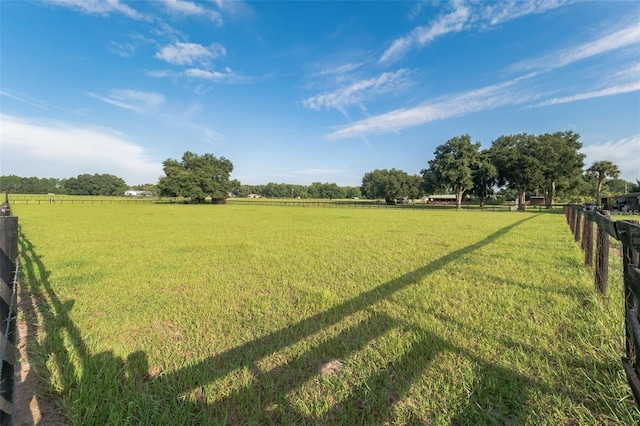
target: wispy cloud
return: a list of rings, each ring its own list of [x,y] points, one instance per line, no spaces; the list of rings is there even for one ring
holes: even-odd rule
[[[116,89],[110,91],[108,96],[103,96],[90,92],[86,93],[91,97],[121,108],[133,111],[137,113],[144,114],[149,113],[165,102],[164,96],[160,94],[152,92],[137,91],[128,89]]]
[[[251,78],[242,76],[235,73],[234,71],[227,67],[224,72],[204,70],[196,68],[188,69],[184,71],[184,76],[191,78],[202,79],[218,83],[242,83],[251,82]]]
[[[401,59],[412,49],[424,47],[440,37],[445,35],[475,28],[485,29],[503,22],[521,17],[528,14],[539,13],[571,3],[574,0],[544,0],[522,1],[507,0],[505,1],[469,3],[459,1],[453,2],[453,11],[440,16],[427,25],[415,27],[409,34],[395,39],[383,53],[378,62],[387,64],[395,62]]]
[[[329,68],[325,68],[321,70],[311,73],[310,77],[314,78],[315,77],[323,77],[337,75],[342,75],[348,73],[357,69],[365,64],[361,62],[359,63],[348,63],[333,67]]]
[[[485,22],[489,25],[495,25],[530,14],[542,13],[552,9],[568,5],[578,0],[535,0],[523,1],[511,0],[509,1],[484,2],[479,13],[481,22]]]
[[[385,51],[378,62],[385,63],[389,63],[397,61],[405,55],[411,48],[425,46],[440,36],[448,33],[461,31],[469,19],[471,11],[468,7],[461,5],[451,13],[442,16],[427,26],[420,26],[413,29],[409,35],[396,39]]]
[[[210,19],[219,25],[223,24],[222,16],[219,12],[206,7],[201,3],[197,3],[185,0],[161,0],[167,10],[171,13],[175,13],[187,16],[201,16]]]
[[[254,10],[245,2],[240,0],[211,0],[218,8],[222,12],[226,15],[238,16],[249,17],[253,17],[255,14]]]
[[[330,139],[360,137],[372,134],[396,131],[434,121],[509,105],[518,105],[526,102],[539,101],[535,106],[539,107],[640,91],[640,65],[635,63],[624,68],[607,72],[606,79],[599,84],[591,84],[587,90],[577,91],[566,96],[559,96],[541,101],[546,95],[536,91],[535,84],[523,85],[517,83],[525,80],[535,83],[542,74],[567,66],[574,62],[640,43],[640,23],[621,29],[615,29],[609,34],[570,49],[565,49],[535,60],[518,63],[516,68],[520,71],[529,71],[529,73],[513,80],[460,94],[454,94],[426,102],[416,107],[399,109],[351,123],[326,135]],[[317,96],[304,101],[306,107],[316,109],[332,107],[337,108],[358,101],[357,97],[350,98],[351,91],[345,90]],[[518,13],[531,13],[545,7],[556,7],[560,2],[539,2],[536,8],[525,9]],[[516,16],[517,12],[512,12],[510,16]],[[352,91],[357,96],[358,90]]]
[[[621,178],[633,182],[637,179],[640,179],[640,133],[629,137],[600,143],[596,142],[583,147],[580,151],[586,155],[585,164],[588,166],[596,161],[607,160],[612,162],[618,166],[621,172]]]
[[[353,105],[359,105],[365,100],[384,93],[395,91],[408,84],[408,76],[411,72],[405,68],[394,72],[387,72],[373,78],[359,81],[338,89],[332,92],[323,93],[310,97],[303,101],[303,105],[307,108],[317,110],[332,108],[343,112],[346,107]]]
[[[560,104],[595,98],[596,98],[640,91],[640,82],[633,83],[622,85],[617,85],[603,89],[581,93],[569,96],[549,99],[536,105],[537,106],[544,106]]]
[[[512,65],[508,68],[512,71],[548,71],[566,66],[575,62],[640,43],[640,23],[636,23],[632,25],[601,37],[595,40],[565,49],[560,50],[539,58],[525,60]]]
[[[89,14],[108,15],[111,13],[121,13],[130,18],[138,20],[148,20],[150,18],[127,5],[122,3],[118,0],[45,0],[45,2],[53,5],[65,7],[80,11],[80,12]]]
[[[48,109],[47,104],[37,100],[31,98],[31,97],[24,95],[11,93],[5,90],[0,90],[0,95],[5,96],[10,98],[36,107],[44,110]]]
[[[175,65],[189,65],[198,64],[209,65],[212,60],[222,56],[226,55],[225,47],[217,43],[214,43],[206,47],[199,44],[191,43],[176,42],[176,43],[163,47],[156,53],[155,57]]]
[[[403,108],[355,122],[326,135],[327,139],[336,139],[360,137],[372,134],[396,131],[434,121],[500,107],[508,105],[515,105],[535,99],[537,95],[526,89],[518,88],[517,84],[530,76],[525,76],[520,78],[475,90],[442,97],[413,108]]]
[[[69,169],[76,173],[110,173],[121,177],[130,184],[149,182],[155,182],[162,173],[161,163],[149,159],[143,147],[131,142],[122,134],[112,129],[68,123],[54,120],[27,118],[23,118],[0,113],[0,134],[2,138],[2,173],[26,176],[59,177],[71,177],[66,174]]]
[[[119,56],[126,58],[132,57],[140,46],[145,45],[151,44],[155,42],[154,40],[139,34],[135,34],[128,37],[128,41],[120,42],[113,40],[107,45],[107,50]]]

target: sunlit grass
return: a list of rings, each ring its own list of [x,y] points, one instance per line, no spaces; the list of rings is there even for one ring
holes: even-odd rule
[[[72,424],[322,423],[473,424],[635,424],[639,418],[619,360],[624,348],[620,275],[613,271],[608,294],[602,298],[594,292],[592,272],[583,267],[582,255],[561,214],[299,208],[240,205],[17,205],[13,208],[21,223],[22,287],[35,297],[32,309],[24,314],[39,324],[37,345],[30,348],[40,372],[50,379],[49,392],[57,396]]]

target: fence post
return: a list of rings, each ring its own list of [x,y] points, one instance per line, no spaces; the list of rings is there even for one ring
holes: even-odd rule
[[[579,242],[581,238],[580,231],[581,231],[582,213],[579,209],[575,209],[575,221],[574,226],[575,230],[574,233],[574,237],[576,242]]]
[[[0,328],[2,332],[2,341],[0,347],[0,424],[13,424],[15,407],[14,402],[16,381],[15,380],[17,354],[16,353],[16,314],[17,310],[16,303],[16,275],[18,248],[18,218],[10,215],[10,210],[7,199],[0,209]]]
[[[596,252],[595,288],[601,293],[605,295],[608,286],[609,242],[609,235],[605,230],[598,227],[597,233]],[[603,211],[602,213],[608,218],[610,217],[610,211]]]
[[[585,266],[589,266],[589,267],[593,265],[593,222],[585,217],[583,233],[583,249],[585,253]]]
[[[624,289],[625,334],[626,359],[623,357],[623,365],[628,362],[637,373],[638,365],[638,357],[637,336],[639,324],[638,323],[638,295],[634,294],[634,289],[633,279],[631,275],[631,267],[638,268],[638,259],[639,255],[638,251],[634,249],[634,241],[627,223],[637,225],[638,221],[624,221],[616,222],[616,231],[618,238],[622,243],[622,250]],[[627,372],[628,379],[637,402],[640,404],[640,389],[638,386],[637,375],[631,375]],[[639,243],[635,241],[636,249]],[[634,287],[637,288],[637,282]]]

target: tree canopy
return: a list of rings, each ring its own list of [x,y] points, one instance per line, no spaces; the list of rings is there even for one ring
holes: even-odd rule
[[[440,186],[452,190],[456,195],[456,205],[457,209],[461,209],[462,197],[465,192],[473,187],[474,183],[473,178],[476,171],[480,166],[480,143],[472,143],[470,135],[466,134],[461,136],[452,138],[445,143],[437,147],[434,153],[434,159],[429,161],[429,168],[422,170],[423,180],[426,186],[431,185],[434,181]]]
[[[386,202],[392,204],[399,197],[418,198],[422,194],[420,177],[416,175],[410,175],[403,171],[394,169],[389,170],[385,169],[377,169],[365,174],[362,181],[361,194],[370,199],[377,198],[384,198]]]
[[[28,194],[39,194],[59,192],[64,188],[61,185],[61,181],[55,178],[22,177],[14,175],[8,175],[4,176],[0,176],[0,192]]]
[[[128,186],[122,178],[109,174],[83,174],[73,178],[66,179],[62,183],[64,186],[66,193],[72,195],[100,195],[105,196],[122,195]]]
[[[553,203],[558,189],[565,190],[570,188],[576,184],[576,179],[581,176],[584,165],[584,157],[586,156],[578,151],[583,146],[579,139],[580,135],[571,131],[564,132],[556,132],[552,134],[546,133],[537,137],[535,143],[535,153],[537,157],[541,175],[540,187],[545,197],[545,203],[549,209]]]
[[[594,162],[587,170],[587,176],[593,178],[597,181],[596,190],[596,202],[600,204],[600,195],[602,188],[604,182],[606,178],[618,178],[620,172],[618,167],[610,161],[604,160]]]
[[[497,181],[498,175],[497,169],[490,159],[488,150],[484,150],[480,152],[478,165],[473,175],[473,186],[469,191],[479,197],[481,207],[485,204],[487,196],[493,193],[493,188]]]
[[[229,178],[234,165],[227,159],[223,157],[218,158],[209,153],[200,155],[188,151],[183,154],[182,160],[168,159],[163,162],[163,168],[165,176],[161,177],[158,186],[162,196],[178,196],[190,198],[195,202],[203,202],[207,196],[215,199],[227,197],[233,185]]]
[[[526,210],[526,204],[525,199],[527,190],[536,188],[542,181],[541,167],[539,157],[536,153],[536,137],[522,132],[521,134],[502,136],[493,141],[488,155],[492,162],[496,166],[498,173],[497,183],[502,186],[506,185],[509,188],[516,190],[518,194],[518,199],[519,209]]]

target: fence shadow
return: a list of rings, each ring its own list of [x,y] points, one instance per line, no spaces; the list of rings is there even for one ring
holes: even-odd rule
[[[467,255],[495,241],[523,223],[536,217],[531,215],[499,230],[476,243],[452,252],[421,267],[313,316],[178,370],[150,375],[145,352],[134,352],[124,360],[108,352],[92,355],[77,328],[69,316],[74,301],[60,301],[48,280],[50,273],[28,238],[20,231],[19,241],[27,284],[21,288],[26,314],[34,317],[27,333],[36,334],[38,322],[43,328],[43,340],[33,343],[30,349],[45,370],[39,372],[58,385],[49,391],[61,399],[84,409],[81,413],[69,413],[71,423],[83,423],[90,419],[101,424],[125,420],[149,424],[258,423],[383,423],[389,420],[395,406],[408,396],[411,386],[439,353],[450,352],[472,361],[477,367],[470,400],[459,412],[451,424],[476,424],[485,422],[497,424],[522,424],[525,406],[531,392],[548,390],[542,384],[476,356],[431,332],[421,329],[373,309],[374,305]],[[317,360],[344,359],[394,329],[403,329],[418,337],[403,355],[386,365],[376,367],[374,373],[349,390],[346,398],[335,402],[320,416],[301,412],[291,404],[287,396],[319,373]],[[356,313],[362,318],[355,324],[307,350],[290,361],[268,371],[259,370],[258,361],[339,323]],[[230,390],[221,398],[209,401],[205,390],[206,386],[241,368],[252,372],[252,378],[246,385]],[[500,401],[504,389],[511,389],[508,401]],[[426,419],[410,418],[407,423],[421,423]],[[477,417],[484,412],[487,418]]]

